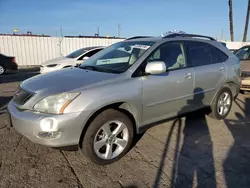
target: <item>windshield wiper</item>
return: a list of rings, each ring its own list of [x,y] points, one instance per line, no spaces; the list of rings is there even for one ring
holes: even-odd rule
[[[79,66],[79,68],[83,69],[96,71],[100,72],[113,73],[120,73],[122,72],[110,69],[106,69],[99,66],[85,65],[87,66]]]
[[[79,66],[80,69],[92,70],[96,71],[100,71],[99,68],[98,68],[95,66],[88,65],[86,66]]]

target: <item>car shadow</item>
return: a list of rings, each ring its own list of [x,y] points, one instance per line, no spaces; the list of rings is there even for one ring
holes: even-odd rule
[[[7,73],[3,75],[0,76],[0,84],[6,84],[14,82],[21,82],[31,77],[38,75],[39,73],[38,71],[32,72],[30,71],[32,70],[21,70],[23,71],[19,71],[14,73]]]
[[[194,181],[197,175],[197,187],[207,187],[212,188],[216,187],[215,168],[214,170],[213,147],[212,142],[209,131],[205,115],[206,110],[200,110],[193,113],[187,114],[185,118],[183,132],[181,133],[182,127],[182,118],[177,119],[173,122],[172,126],[166,140],[163,152],[159,166],[154,183],[154,187],[159,187],[161,178],[165,164],[165,162],[171,138],[173,134],[175,127],[177,130],[177,140],[175,144],[175,151],[174,155],[171,182],[171,187],[194,187]],[[179,111],[179,115],[181,115],[189,109],[190,109],[190,105],[196,104],[197,105],[203,105],[204,94],[202,88],[195,88],[194,93],[201,93],[193,96],[195,97],[192,100],[188,101],[186,106]],[[178,152],[180,147],[180,142],[181,134],[184,136],[183,141],[180,152]]]
[[[8,102],[12,99],[12,96],[0,96],[0,115],[4,114],[5,112],[6,114],[7,106]]]
[[[234,140],[234,142],[229,151],[228,155],[223,164],[223,167],[225,176],[225,180],[228,188],[241,187],[250,187],[250,178],[249,180],[250,172],[250,138],[249,140],[250,132],[250,122],[249,118],[250,110],[250,98],[245,98],[244,107],[241,107],[236,101],[236,103],[242,110],[244,112],[243,115],[238,112],[234,113],[236,118],[232,119],[228,119],[224,120],[225,123]]]

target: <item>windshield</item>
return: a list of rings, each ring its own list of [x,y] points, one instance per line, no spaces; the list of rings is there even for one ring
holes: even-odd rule
[[[81,55],[87,51],[83,49],[78,49],[80,50],[77,50],[71,53],[66,56],[68,58],[76,58],[80,56]]]
[[[250,56],[250,47],[246,47],[244,48],[243,48],[236,52],[235,54],[240,60],[244,60],[249,58]]]
[[[99,52],[91,57],[80,66],[80,68],[89,67],[95,67],[91,69],[93,70],[107,72],[120,73],[125,72],[130,66],[134,64],[139,57],[151,46],[155,43],[153,42],[139,41],[135,42],[129,41],[131,42],[126,41],[122,42],[116,43],[110,46]]]

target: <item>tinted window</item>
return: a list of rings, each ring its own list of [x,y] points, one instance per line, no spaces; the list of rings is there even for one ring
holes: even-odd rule
[[[81,49],[77,50],[71,53],[66,56],[68,58],[76,58],[80,56],[82,54],[86,52],[84,49]]]
[[[93,50],[85,54],[78,59],[79,60],[81,60],[85,57],[91,57],[92,56],[101,50],[102,49],[95,49],[97,50]]]
[[[206,65],[223,62],[227,60],[228,56],[221,51],[215,47],[211,45],[206,43],[196,42],[188,42],[187,46],[188,46],[189,57],[192,64],[192,66],[199,66]]]
[[[228,56],[218,49],[213,46],[209,45],[211,49],[211,51],[213,63],[218,63],[226,61],[228,58]]]
[[[165,62],[168,71],[169,70],[184,68],[187,66],[186,63],[184,45],[179,43],[166,43],[162,45],[159,48],[151,54],[147,60],[147,63],[149,63],[153,61],[161,61]]]

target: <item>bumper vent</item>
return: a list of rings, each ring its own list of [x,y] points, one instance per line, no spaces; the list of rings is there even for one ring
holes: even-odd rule
[[[31,93],[25,90],[20,87],[15,91],[14,96],[13,98],[16,104],[19,105],[24,105],[34,94]]]

